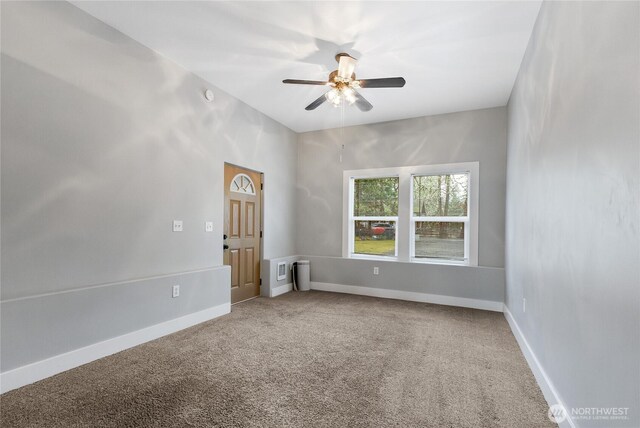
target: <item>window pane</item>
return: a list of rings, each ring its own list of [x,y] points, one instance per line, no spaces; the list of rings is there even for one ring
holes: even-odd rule
[[[413,181],[413,216],[467,216],[468,186],[468,174],[447,174],[445,175],[419,176],[414,176]]]
[[[386,178],[354,179],[354,216],[397,216],[398,212],[398,187],[399,181],[398,177],[384,177]]]
[[[454,260],[464,260],[464,222],[415,222],[415,258],[436,258]]]
[[[355,221],[354,230],[354,254],[363,254],[385,256],[396,256],[395,246],[396,234],[396,226],[395,222],[369,221]]]

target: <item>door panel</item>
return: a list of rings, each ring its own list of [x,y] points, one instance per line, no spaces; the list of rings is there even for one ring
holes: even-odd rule
[[[231,287],[238,287],[240,282],[239,283],[240,263],[240,254],[238,249],[229,250],[230,254],[229,264],[231,267]]]
[[[246,211],[245,216],[245,231],[246,237],[254,237],[255,217],[255,203],[251,202],[246,202],[245,207]]]
[[[254,248],[245,248],[245,285],[249,285],[254,283],[254,268],[255,270],[254,261]]]
[[[261,228],[261,174],[256,172],[232,165],[225,164],[225,210],[224,233],[229,237],[225,243],[229,246],[224,252],[224,265],[231,265],[231,301],[234,303],[258,296],[260,292]]]
[[[240,238],[241,210],[241,201],[237,200],[230,200],[230,211],[231,211],[230,215],[229,234],[231,238]]]

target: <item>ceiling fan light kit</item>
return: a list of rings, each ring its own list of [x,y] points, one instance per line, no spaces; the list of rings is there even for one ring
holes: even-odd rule
[[[404,86],[406,82],[404,78],[400,77],[357,80],[354,72],[357,60],[346,53],[340,53],[335,56],[338,63],[338,69],[331,72],[327,82],[292,79],[285,79],[282,83],[289,84],[296,84],[329,86],[333,88],[314,101],[305,108],[307,110],[313,110],[322,104],[327,101],[335,107],[343,105],[351,105],[355,103],[360,110],[364,112],[371,110],[373,106],[356,90],[362,88],[400,88]]]

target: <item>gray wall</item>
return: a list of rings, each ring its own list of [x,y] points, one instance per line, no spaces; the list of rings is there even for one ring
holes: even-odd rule
[[[640,426],[640,235],[639,209],[640,73],[640,11],[638,2],[544,2],[509,104],[506,258],[507,306],[567,407],[630,407],[631,419],[624,421],[576,421],[579,426]],[[527,300],[525,313],[522,304],[523,297]]]
[[[0,332],[2,339],[2,372],[9,370],[137,330],[230,302],[230,267],[224,266],[204,270],[137,280],[48,294],[33,298],[16,299],[2,302],[2,321]],[[171,299],[171,289],[174,284],[180,284],[180,298]]]
[[[228,298],[228,292],[213,274],[197,280],[183,279],[184,274],[222,265],[223,165],[227,161],[265,172],[264,257],[275,257],[296,254],[291,226],[295,221],[296,134],[66,2],[2,2],[2,106],[1,213],[2,241],[2,371],[122,333],[121,324],[132,330],[217,304]],[[50,326],[70,322],[91,324],[104,315],[94,315],[96,309],[112,315],[92,338],[78,332],[78,340],[53,336],[65,345],[40,349],[40,336],[64,334]],[[184,282],[183,297],[171,299],[170,284]],[[7,334],[9,327],[26,326],[32,336]],[[185,221],[183,233],[170,232],[173,218]],[[201,93],[209,87],[215,92],[215,102],[206,104]],[[38,316],[34,315],[44,303],[61,306]],[[214,233],[204,233],[204,221],[214,221]],[[95,285],[104,286],[99,293],[80,290]],[[136,280],[162,276],[162,280],[145,281],[142,288]],[[201,282],[219,291],[214,297]],[[51,295],[78,289],[59,298]],[[121,297],[129,294],[137,294],[131,300]]]
[[[306,133],[299,135],[298,182],[297,250],[299,254],[330,256],[342,256],[342,187],[344,170],[480,161],[479,242],[479,266],[504,267],[504,226],[506,151],[506,107],[496,108],[472,111]],[[339,160],[342,143],[345,145],[342,164]]]
[[[501,107],[330,130],[305,133],[299,135],[297,252],[311,259],[311,281],[414,292],[502,302],[504,297],[504,218],[506,162],[506,108]],[[480,161],[479,230],[479,267],[443,266],[436,265],[342,259],[343,170],[464,162]],[[380,267],[381,275],[372,276],[373,265]],[[342,143],[344,147],[342,163],[340,157]]]
[[[352,259],[336,257],[300,255],[267,260],[262,264],[263,276],[262,296],[269,296],[272,289],[279,286],[292,283],[292,276],[289,268],[292,263],[298,260],[309,260],[311,265],[310,274],[312,283],[323,283],[365,287],[378,289],[437,295],[474,300],[481,305],[489,301],[489,306],[502,306],[505,297],[504,268],[460,266],[396,262],[392,261]],[[287,278],[277,281],[277,262],[287,262]],[[379,275],[373,275],[373,267],[379,267]],[[500,305],[490,305],[492,302]]]
[[[442,265],[425,265],[418,263],[410,263],[340,258],[317,256],[305,256],[300,258],[309,259],[311,266],[311,281],[316,282],[345,285],[350,285],[380,289],[389,289],[414,293],[431,294],[492,302],[498,303],[501,309],[504,298],[504,270],[500,268]],[[379,267],[379,275],[373,274],[373,267]]]

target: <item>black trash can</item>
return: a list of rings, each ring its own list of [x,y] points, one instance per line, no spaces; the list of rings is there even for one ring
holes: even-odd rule
[[[309,260],[299,260],[299,261],[292,263],[293,276],[293,286],[294,290],[301,291],[310,291],[310,264]]]

